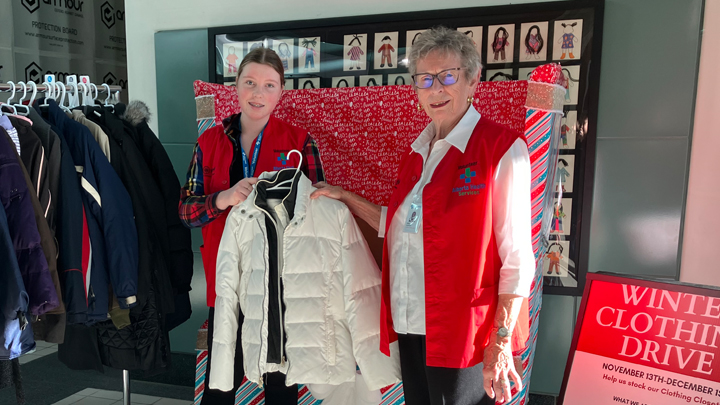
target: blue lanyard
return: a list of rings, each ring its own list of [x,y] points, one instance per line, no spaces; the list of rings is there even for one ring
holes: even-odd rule
[[[264,128],[257,138],[255,144],[252,159],[251,165],[249,164],[247,156],[243,148],[241,147],[244,176],[246,178],[253,177],[255,170],[259,154],[260,147],[264,131]]]

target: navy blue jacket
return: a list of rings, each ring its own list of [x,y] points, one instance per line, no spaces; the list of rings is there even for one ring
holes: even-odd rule
[[[108,285],[110,285],[122,309],[134,306],[137,302],[138,268],[138,239],[133,217],[133,207],[129,196],[120,180],[87,127],[68,117],[60,108],[54,100],[48,100],[49,107],[38,107],[42,116],[56,131],[70,154],[80,181],[81,196],[84,210],[81,214],[87,226],[90,244],[90,285],[87,291],[88,300],[87,323],[106,320],[110,301]],[[85,280],[74,277],[65,279],[66,284],[71,281],[74,291],[84,286],[78,283]],[[60,204],[64,204],[64,197],[61,197]],[[71,309],[68,303],[69,318]],[[83,259],[81,266],[85,264]]]
[[[5,209],[0,204],[0,263],[3,263],[0,267],[0,327],[4,331],[0,336],[0,360],[11,360],[29,352],[35,348],[32,329],[28,319],[28,312],[29,298],[23,283],[9,230]]]

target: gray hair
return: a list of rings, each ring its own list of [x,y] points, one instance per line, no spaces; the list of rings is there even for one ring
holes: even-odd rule
[[[411,51],[408,57],[408,67],[411,75],[415,75],[418,61],[424,58],[432,52],[437,51],[447,54],[452,52],[460,57],[463,70],[468,81],[476,77],[482,67],[481,58],[472,40],[466,35],[459,31],[442,26],[439,26],[423,32],[418,36],[414,44],[411,44]]]

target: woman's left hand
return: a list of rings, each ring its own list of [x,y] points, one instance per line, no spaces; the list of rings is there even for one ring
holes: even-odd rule
[[[483,367],[483,385],[486,392],[489,397],[494,398],[497,403],[508,403],[512,398],[512,394],[509,379],[512,379],[518,391],[522,389],[522,380],[516,369],[513,361],[511,345],[509,342],[503,344],[493,343],[487,346],[484,352]]]

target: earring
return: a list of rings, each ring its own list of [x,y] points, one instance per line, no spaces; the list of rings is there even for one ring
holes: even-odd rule
[[[423,109],[422,105],[419,103],[418,102],[417,109],[418,111],[422,111]]]
[[[468,97],[467,100],[468,104],[472,104],[474,100],[474,98],[472,97]]]

